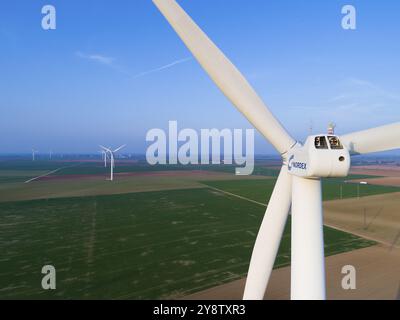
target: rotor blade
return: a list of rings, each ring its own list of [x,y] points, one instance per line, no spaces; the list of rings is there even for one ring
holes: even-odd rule
[[[113,151],[114,152],[116,152],[120,150],[126,146],[126,144],[122,145]]]
[[[263,136],[282,154],[289,150],[296,143],[279,122],[272,114],[244,77],[238,70],[197,25],[192,20],[180,6],[173,0],[153,0],[154,3],[169,22],[174,29],[211,78],[224,94]]]
[[[362,154],[396,149],[400,148],[400,122],[395,123],[378,127],[362,131],[351,133],[340,137],[341,142],[345,145],[352,154]]]
[[[266,212],[257,236],[251,259],[243,298],[246,300],[259,300],[263,299],[270,275],[273,268],[286,222],[291,203],[291,185],[292,177],[287,170],[287,166],[283,166],[280,173],[268,204]]]
[[[323,300],[326,298],[325,277],[324,252],[323,223],[322,202],[321,179],[309,179],[293,176],[292,181],[292,213],[291,255],[291,300]]]
[[[108,152],[112,152],[110,149],[105,147],[101,145],[99,145],[104,151]]]

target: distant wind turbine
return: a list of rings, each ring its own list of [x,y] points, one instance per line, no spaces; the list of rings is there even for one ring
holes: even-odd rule
[[[114,159],[115,153],[125,147],[127,145],[123,145],[119,147],[114,150],[112,150],[109,148],[103,147],[105,146],[100,145],[100,146],[103,150],[105,153],[105,157],[107,153],[108,153],[110,157],[110,169],[111,167],[110,174],[110,181],[113,181],[113,173],[115,165],[115,161]]]
[[[32,149],[32,161],[35,161],[35,153],[39,152],[33,148]]]
[[[104,163],[104,167],[107,167],[107,153],[106,151],[102,149],[102,150],[98,152],[101,152],[103,159]]]

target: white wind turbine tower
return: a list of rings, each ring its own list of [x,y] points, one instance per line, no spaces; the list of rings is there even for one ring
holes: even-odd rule
[[[33,148],[32,149],[32,161],[35,161],[35,155],[38,151]]]
[[[104,163],[104,167],[107,167],[107,150],[106,152],[103,148],[101,151],[98,152],[101,152],[103,159]]]
[[[291,299],[326,299],[325,280],[321,177],[343,177],[348,175],[350,164],[350,154],[362,154],[400,148],[400,122],[363,131],[340,136],[322,134],[309,136],[304,145],[292,138],[270,111],[243,76],[236,68],[191,19],[174,0],[152,0],[214,82],[234,105],[277,150],[281,154],[283,164],[257,237],[251,258],[244,295],[244,299],[262,299],[264,295],[274,263],[290,207],[292,212],[291,279]]]
[[[110,157],[110,166],[111,170],[110,171],[110,181],[113,181],[113,173],[115,165],[115,153],[125,147],[127,145],[123,145],[119,147],[114,150],[109,149],[111,148],[107,148],[105,147],[100,145],[100,146],[105,152],[105,158],[107,153],[108,153]]]

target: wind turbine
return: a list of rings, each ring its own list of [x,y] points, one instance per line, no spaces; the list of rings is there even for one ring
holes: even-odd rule
[[[291,263],[291,299],[326,299],[325,279],[321,177],[343,177],[348,175],[350,164],[350,154],[362,154],[400,148],[400,122],[363,131],[351,133],[340,137],[325,134],[309,136],[304,145],[292,138],[280,123],[273,115],[240,72],[203,32],[174,0],[152,0],[207,73],[225,95],[250,122],[276,149],[282,155],[282,167],[272,194],[253,249],[243,299],[262,299],[264,295],[274,263],[290,207],[292,212]]]
[[[36,152],[39,152],[33,148],[32,149],[32,161],[35,161],[35,156]]]
[[[104,167],[107,167],[107,152],[103,149],[100,151],[103,157],[104,165]]]
[[[111,148],[107,148],[105,147],[100,145],[100,146],[105,152],[105,157],[107,153],[109,153],[110,159],[110,169],[111,167],[110,176],[110,181],[113,181],[113,173],[115,165],[114,157],[116,152],[120,150],[126,146],[127,145],[123,145],[119,147],[114,150],[109,149]]]

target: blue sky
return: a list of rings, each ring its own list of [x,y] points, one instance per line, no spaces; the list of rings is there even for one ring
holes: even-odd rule
[[[1,115],[0,120],[1,152],[29,152],[32,146],[43,152],[51,149],[55,152],[97,152],[99,143],[112,146],[128,143],[127,152],[144,153],[146,148],[145,135],[151,128],[167,128],[168,120],[177,120],[180,128],[252,128],[249,124],[218,90],[205,74],[150,0],[133,0],[95,1],[81,0],[47,1],[2,0],[0,15],[0,101]],[[246,0],[179,0],[182,6],[240,69],[274,113],[294,137],[302,139],[307,135],[311,122],[314,132],[325,132],[327,123],[333,121],[337,123],[337,133],[345,133],[400,120],[400,2],[389,0],[350,1]],[[346,4],[353,4],[357,10],[357,30],[351,31],[341,29],[341,7]],[[45,31],[41,28],[41,7],[46,4],[55,5],[57,12],[57,30]],[[258,135],[256,141],[256,153],[273,153],[273,148]]]

